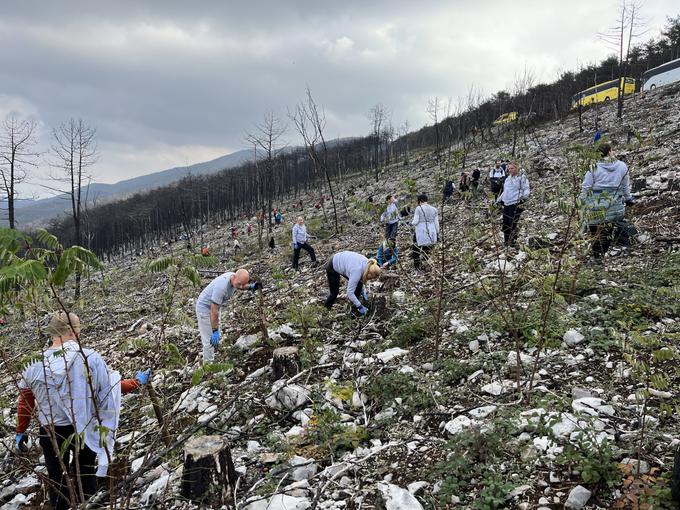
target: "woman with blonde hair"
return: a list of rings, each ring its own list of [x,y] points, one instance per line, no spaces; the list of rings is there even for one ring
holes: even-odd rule
[[[330,309],[336,300],[339,293],[340,281],[341,276],[348,280],[346,296],[362,316],[369,310],[358,300],[362,295],[364,300],[368,300],[368,293],[364,286],[368,281],[376,279],[380,276],[380,267],[375,259],[369,259],[361,254],[349,251],[342,251],[334,254],[326,265],[326,269],[330,293],[325,302],[325,308]]]

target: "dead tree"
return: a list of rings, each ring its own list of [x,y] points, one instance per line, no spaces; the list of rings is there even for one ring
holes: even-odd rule
[[[83,197],[84,185],[90,182],[92,177],[87,171],[97,160],[97,152],[96,133],[95,129],[88,126],[81,120],[70,119],[69,123],[63,123],[57,128],[53,129],[53,141],[51,150],[54,161],[52,166],[60,172],[52,177],[60,185],[51,189],[65,195],[71,204],[71,214],[74,230],[73,245],[82,246],[82,217],[87,196]],[[76,273],[75,298],[78,299],[80,294],[80,273]]]
[[[329,171],[328,158],[328,149],[324,133],[326,125],[326,120],[324,111],[318,107],[313,97],[309,88],[307,88],[305,100],[297,104],[295,111],[289,114],[298,132],[302,138],[309,157],[313,164],[314,170],[316,174],[323,172],[325,177],[331,198],[333,209],[335,231],[338,235],[340,231],[338,221],[336,202]]]
[[[275,160],[285,149],[287,144],[279,142],[287,128],[272,110],[265,114],[262,122],[256,125],[254,131],[246,135],[246,140],[254,147],[255,161],[258,179],[258,208],[263,208],[266,200],[268,213],[268,232],[271,232],[272,224],[272,201],[277,188],[278,181],[275,169]]]
[[[186,444],[184,448],[184,467],[182,475],[181,492],[183,497],[201,505],[212,507],[225,505],[229,508],[234,508],[233,494],[236,486],[237,476],[229,447],[221,436],[206,435],[192,437]]]
[[[642,3],[637,0],[622,0],[620,4],[615,26],[611,27],[606,31],[597,35],[618,52],[618,87],[617,110],[617,116],[620,120],[623,115],[624,101],[625,81],[628,71],[631,49],[633,40],[639,37],[645,33],[644,27],[645,23],[640,14]]]
[[[373,159],[376,183],[378,182],[379,176],[379,170],[381,158],[382,136],[383,138],[383,125],[387,123],[389,115],[389,110],[382,103],[378,103],[370,109],[367,115],[371,123],[371,139],[373,142]]]
[[[27,167],[35,167],[38,154],[34,149],[36,142],[35,138],[36,122],[32,119],[19,120],[13,114],[5,118],[0,129],[0,177],[2,181],[2,192],[7,201],[8,221],[10,229],[15,229],[15,201],[18,197],[17,186],[27,178]]]

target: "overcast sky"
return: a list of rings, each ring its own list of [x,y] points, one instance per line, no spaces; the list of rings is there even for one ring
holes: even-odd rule
[[[363,135],[370,131],[366,111],[379,101],[390,108],[395,127],[407,120],[413,129],[427,123],[425,108],[428,97],[454,98],[464,95],[472,83],[489,95],[508,86],[526,66],[541,80],[550,81],[561,71],[599,60],[611,53],[596,36],[613,23],[619,0],[537,0],[427,1],[371,0],[255,1],[84,1],[5,0],[0,11],[0,117],[12,112],[39,120],[41,142],[47,147],[51,128],[74,116],[97,128],[100,158],[94,170],[96,181],[111,182],[172,167],[204,161],[244,148],[244,137],[269,109],[283,115],[302,98],[306,84],[325,109],[328,121],[328,137]],[[677,0],[647,0],[643,8],[651,37],[659,34],[667,16],[680,13]],[[33,173],[36,178],[48,172],[45,163]],[[286,138],[294,144],[297,140],[292,130]]]

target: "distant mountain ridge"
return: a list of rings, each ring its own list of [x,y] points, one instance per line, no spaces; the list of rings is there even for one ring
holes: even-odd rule
[[[176,167],[117,182],[113,184],[95,183],[83,187],[83,197],[87,197],[89,202],[95,200],[100,203],[123,197],[127,195],[167,185],[177,181],[188,175],[204,175],[239,166],[253,156],[252,150],[241,150],[209,161],[182,167]],[[34,201],[21,201],[17,202],[15,211],[17,224],[20,228],[42,225],[70,209],[69,195],[64,194]],[[0,223],[5,227],[8,223],[4,218]]]

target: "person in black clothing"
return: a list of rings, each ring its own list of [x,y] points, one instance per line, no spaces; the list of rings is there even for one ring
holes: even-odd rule
[[[472,173],[471,186],[472,190],[475,192],[478,190],[479,182],[481,175],[480,169],[476,168]]]
[[[454,185],[452,180],[448,180],[445,185],[443,192],[443,196],[445,202],[451,199],[453,195],[454,189]]]
[[[469,176],[466,172],[462,172],[459,181],[459,191],[462,193],[469,191],[470,187],[470,181]]]

